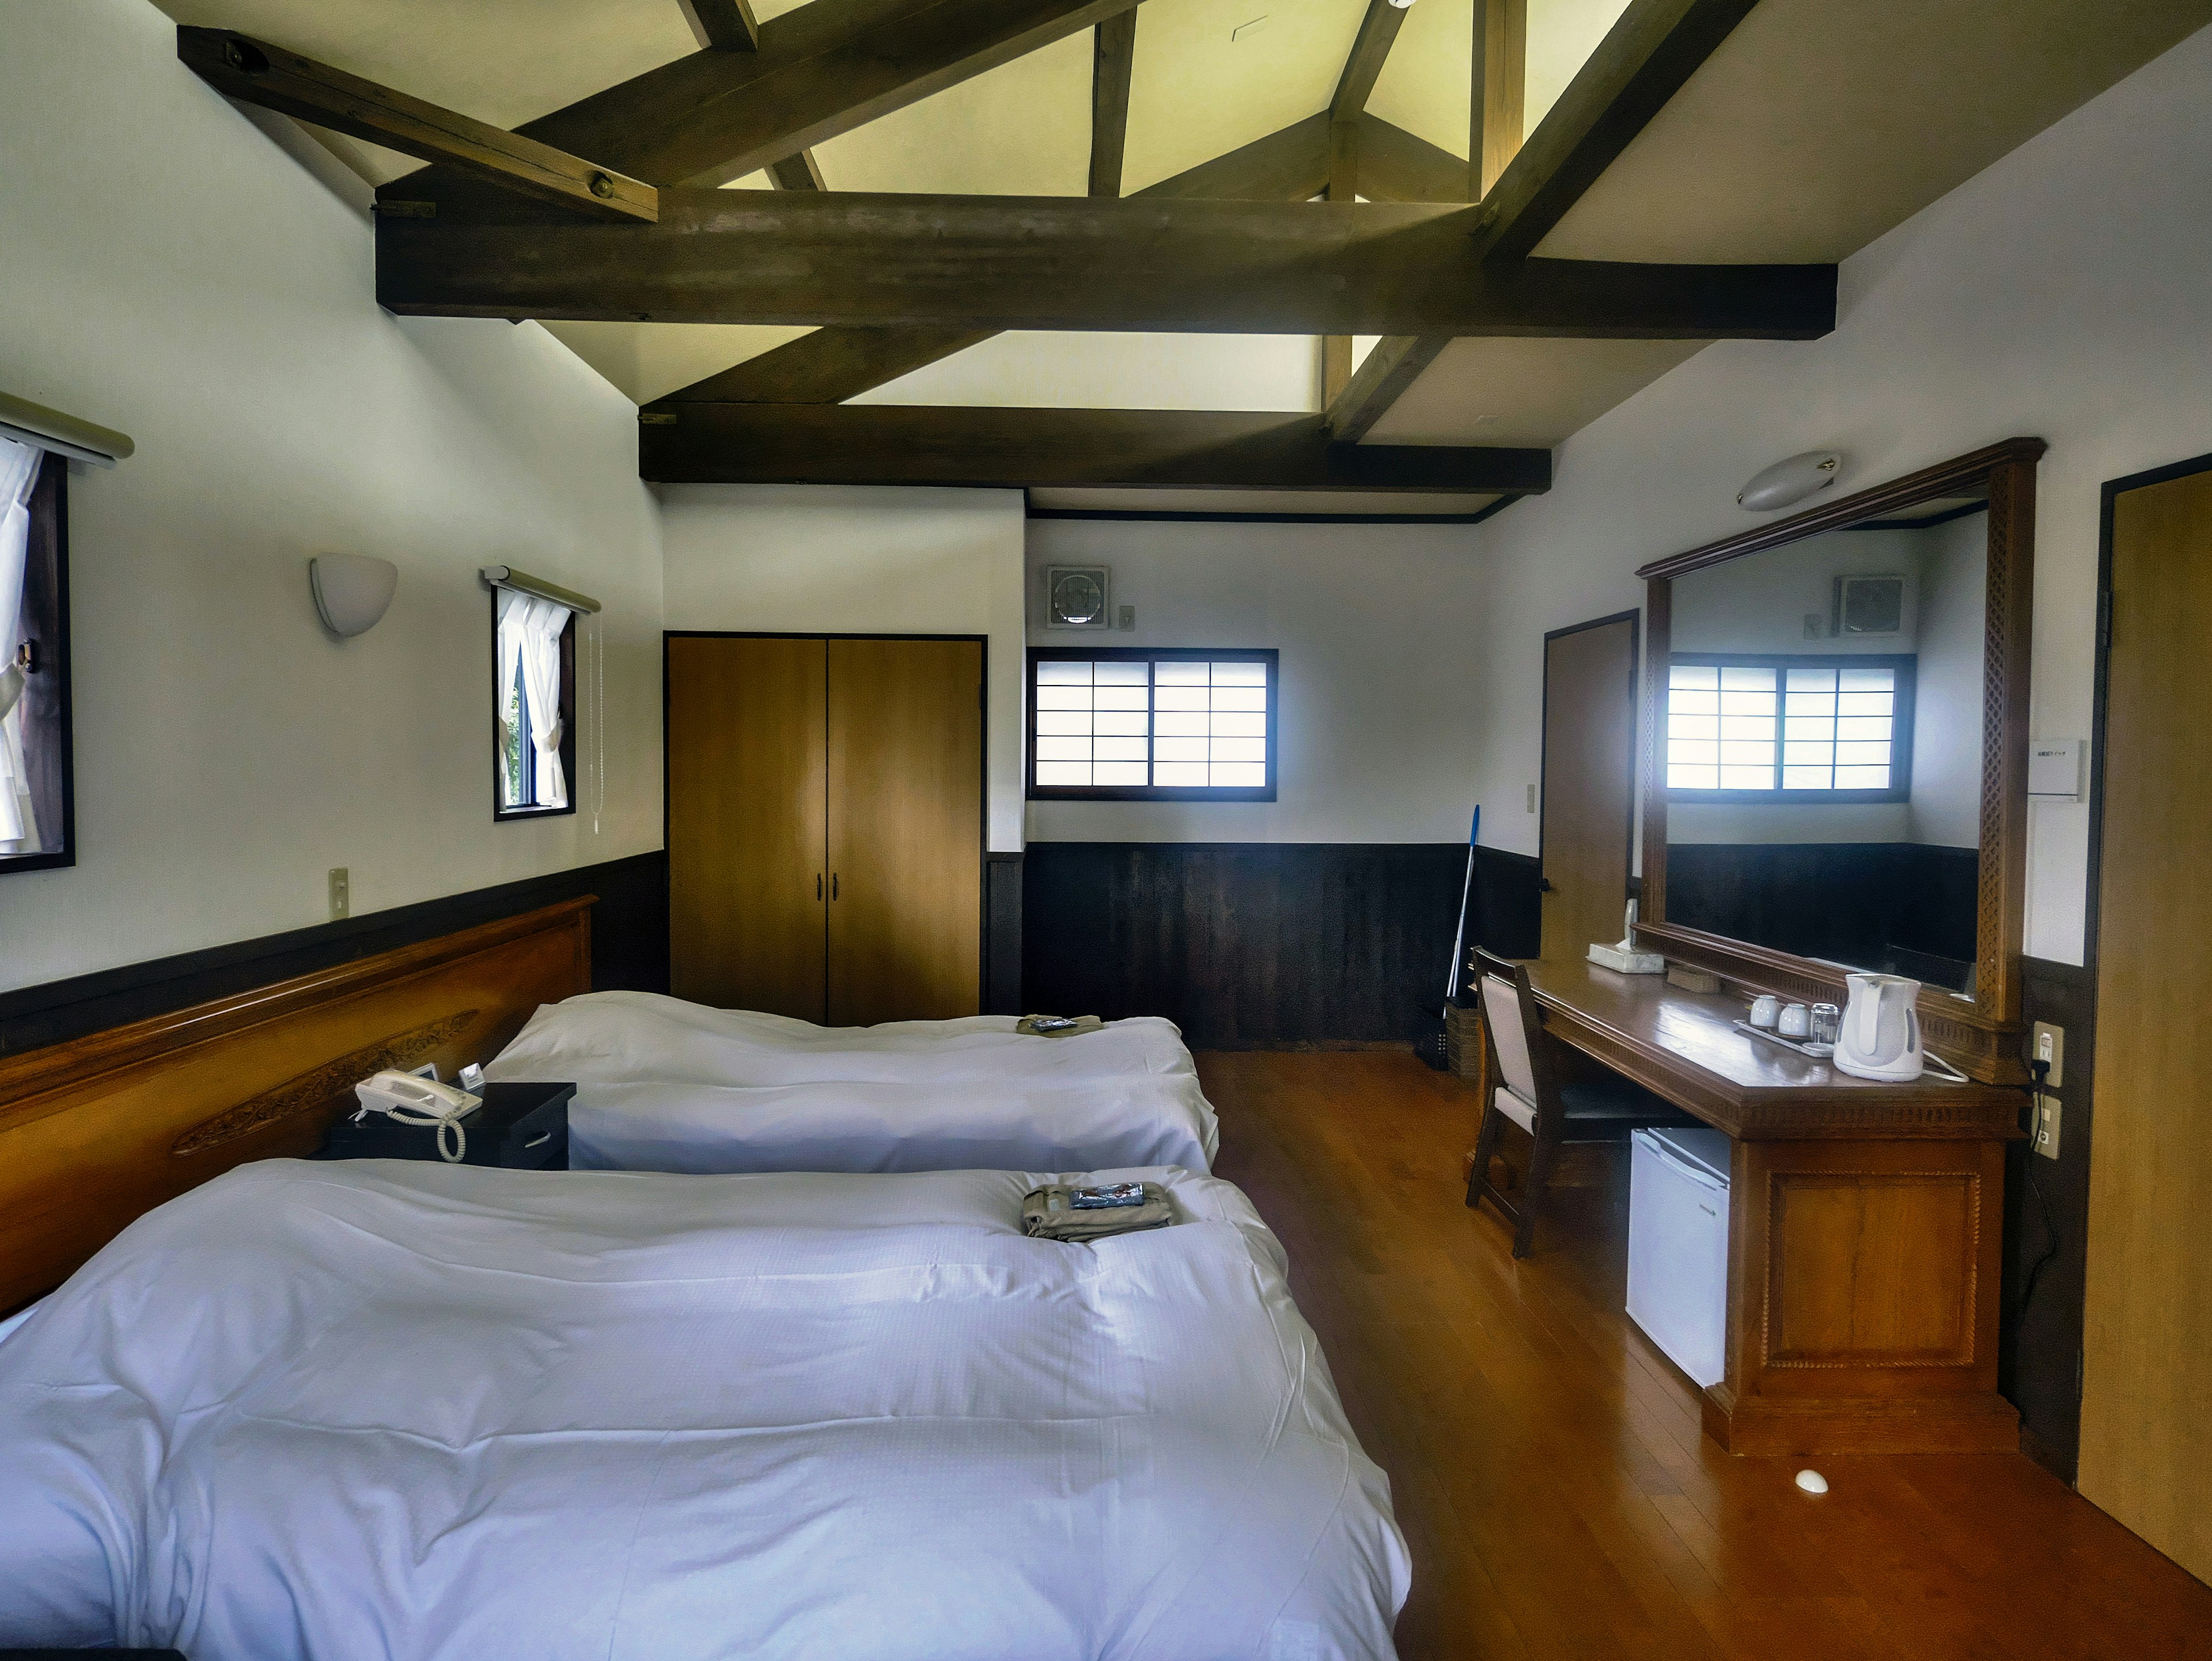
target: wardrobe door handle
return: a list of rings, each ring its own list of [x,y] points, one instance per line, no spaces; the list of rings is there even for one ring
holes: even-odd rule
[[[838,874],[832,873],[830,881],[830,897],[833,901],[838,897]]]
[[[818,904],[823,898],[823,878],[821,873],[817,873],[817,898]]]

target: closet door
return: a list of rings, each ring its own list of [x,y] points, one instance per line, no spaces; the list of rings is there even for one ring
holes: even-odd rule
[[[667,840],[670,866],[671,988],[676,996],[718,1007],[757,1010],[818,1021],[823,1019],[825,978],[825,652],[820,639],[670,636],[666,660]]]
[[[1626,898],[1634,800],[1638,614],[1630,612],[1547,635],[1545,653],[1542,806],[1540,846],[1543,883],[1540,955],[1546,959],[1581,959],[1590,943],[1618,940]]]
[[[924,640],[833,640],[829,642],[829,1023],[841,1025],[974,1014],[980,1008],[983,648],[977,641]]]

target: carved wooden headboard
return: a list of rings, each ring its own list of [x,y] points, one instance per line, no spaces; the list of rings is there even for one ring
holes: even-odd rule
[[[313,1152],[337,1113],[353,1106],[352,1085],[380,1068],[438,1063],[441,1076],[497,1053],[539,1005],[590,989],[590,897],[583,897],[220,1000],[0,1061],[0,1313],[54,1287],[140,1214],[245,1161]]]

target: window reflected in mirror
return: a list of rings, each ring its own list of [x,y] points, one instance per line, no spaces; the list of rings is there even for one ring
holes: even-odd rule
[[[1838,965],[1899,973],[1963,994],[1973,991],[1978,896],[1986,586],[1986,500],[1958,496],[1692,571],[1674,579],[1662,758],[1668,795],[1668,921]]]

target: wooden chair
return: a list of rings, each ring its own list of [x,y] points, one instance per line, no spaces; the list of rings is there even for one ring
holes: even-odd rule
[[[1600,1080],[1561,1082],[1541,1029],[1541,1012],[1523,966],[1478,948],[1480,1006],[1489,1062],[1486,1075],[1492,1086],[1484,1109],[1465,1202],[1472,1209],[1487,1197],[1516,1227],[1512,1256],[1524,1258],[1531,1250],[1536,1218],[1559,1147],[1565,1142],[1621,1141],[1639,1126],[1695,1124],[1699,1122],[1638,1085],[1608,1072]],[[1533,1144],[1523,1190],[1517,1203],[1507,1198],[1490,1180],[1490,1168],[1503,1124],[1509,1119],[1530,1135]]]

